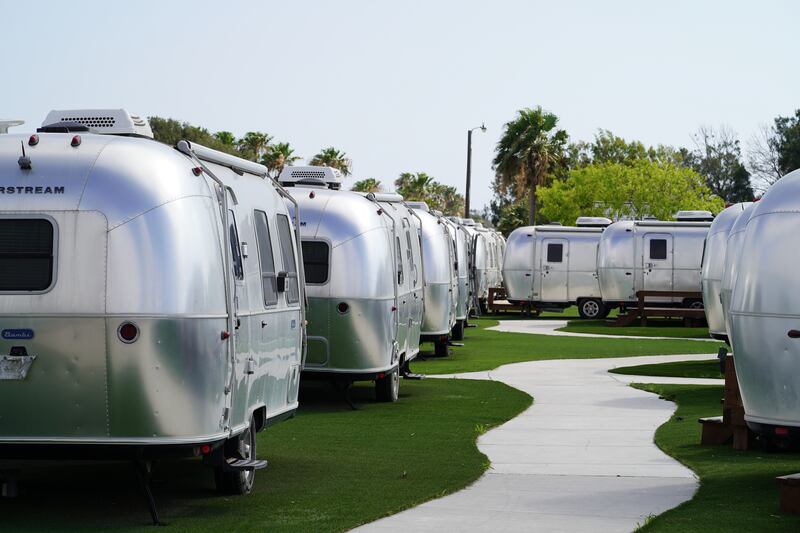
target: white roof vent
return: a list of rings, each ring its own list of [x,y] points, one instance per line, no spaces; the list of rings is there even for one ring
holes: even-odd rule
[[[425,212],[430,212],[430,208],[429,207],[425,202],[421,201],[409,201],[405,202],[407,206],[413,209],[417,209],[421,210]]]
[[[0,134],[7,134],[10,127],[18,126],[24,124],[24,120],[6,119],[0,119]]]
[[[75,110],[54,110],[49,113],[42,124],[43,127],[61,123],[77,123],[87,127],[99,134],[126,135],[134,135],[153,138],[153,132],[148,122],[145,118],[128,113],[125,109],[77,109]]]
[[[675,218],[677,221],[698,222],[702,222],[713,221],[714,217],[711,212],[707,211],[697,210],[684,210],[676,212]]]
[[[474,220],[472,219],[466,218],[462,218],[460,223],[464,226],[470,227],[474,227],[476,225]]]
[[[278,179],[281,184],[291,186],[300,184],[311,185],[323,185],[333,189],[340,189],[342,181],[342,173],[337,169],[329,167],[319,166],[288,166],[283,169]]]
[[[576,219],[575,225],[578,227],[605,227],[609,226],[612,222],[611,220],[605,217],[599,217],[581,216]]]

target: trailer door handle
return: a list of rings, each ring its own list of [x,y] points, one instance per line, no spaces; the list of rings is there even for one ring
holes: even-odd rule
[[[628,276],[632,275],[632,273],[630,272],[625,272],[625,275]]]
[[[800,330],[799,330],[791,329],[793,330],[789,330],[787,334],[789,338],[795,339],[800,338]]]
[[[261,324],[262,329],[267,326],[267,322],[263,320],[262,319]]]

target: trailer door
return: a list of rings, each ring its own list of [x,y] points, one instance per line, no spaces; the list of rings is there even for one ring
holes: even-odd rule
[[[569,244],[566,239],[543,239],[542,243],[540,276],[541,276],[541,302],[567,302],[568,292],[567,280],[569,252],[568,248]]]
[[[644,247],[642,257],[643,289],[648,290],[673,291],[673,235],[663,233],[646,233],[644,237]]]

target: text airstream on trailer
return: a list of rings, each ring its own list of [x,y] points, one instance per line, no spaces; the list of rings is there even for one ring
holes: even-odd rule
[[[603,231],[598,248],[597,268],[603,302],[611,307],[630,305],[637,301],[636,292],[640,290],[681,291],[700,292],[700,271],[703,246],[711,221],[685,221],[679,212],[677,221],[619,221],[610,225]],[[648,301],[667,303],[681,303],[671,297],[649,297]],[[686,306],[702,307],[702,299],[682,302]],[[698,220],[699,214],[692,211],[690,220]],[[711,219],[711,213],[702,212],[704,218]]]
[[[456,322],[458,279],[456,268],[456,253],[453,242],[444,219],[431,213],[425,202],[406,202],[416,215],[417,222],[420,226],[423,253],[425,306],[420,340],[434,342],[436,356],[445,357],[449,352],[450,333]]]
[[[729,312],[732,294],[737,276],[740,257],[744,252],[743,243],[745,236],[745,230],[754,210],[755,204],[750,204],[740,213],[734,222],[730,230],[727,241],[720,292],[720,296],[722,315],[726,332],[729,340],[731,337],[731,325]]]
[[[739,216],[750,203],[738,203],[728,207],[717,215],[710,228],[705,241],[701,272],[701,283],[705,313],[711,337],[728,342],[728,338],[723,313],[721,298],[721,287],[725,263],[726,252],[729,234],[734,223]]]
[[[255,433],[296,411],[304,332],[302,277],[297,274],[298,252],[292,220],[279,191],[262,166],[183,141],[175,148],[154,142],[147,121],[118,110],[52,111],[36,135],[0,135],[0,230],[0,253],[4,275],[0,281],[0,351],[0,445],[4,457],[56,454],[79,447],[85,456],[154,457],[166,452],[199,455],[216,470],[217,487],[229,493],[247,493],[253,484],[254,470],[266,464],[256,459]]]
[[[611,223],[610,219],[594,217],[579,217],[575,227],[552,225],[531,226],[518,228],[509,235],[503,266],[503,276],[509,301],[516,304],[528,303],[535,309],[562,310],[571,305],[577,305],[581,318],[595,318],[607,316],[609,310],[602,301],[597,272],[597,251],[603,228]]]
[[[738,380],[745,411],[745,420],[750,428],[771,440],[800,439],[800,313],[796,297],[800,292],[800,281],[795,268],[800,260],[800,171],[794,171],[776,182],[751,209],[752,215],[747,223],[730,303],[731,338]]]
[[[342,177],[337,170],[326,167],[285,167],[279,179],[299,204],[301,233],[308,298],[308,350],[303,375],[348,383],[361,380],[375,381],[377,399],[384,401],[397,401],[400,374],[419,351],[419,336],[423,306],[423,284],[420,245],[414,214],[402,204],[399,195],[371,195],[339,190]]]

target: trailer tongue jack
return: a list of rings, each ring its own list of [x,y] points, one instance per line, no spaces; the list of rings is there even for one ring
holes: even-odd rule
[[[145,497],[147,502],[153,525],[158,526],[167,525],[161,522],[159,516],[155,501],[150,485],[152,469],[152,462],[140,459],[134,459],[133,464],[139,483],[141,490]]]

